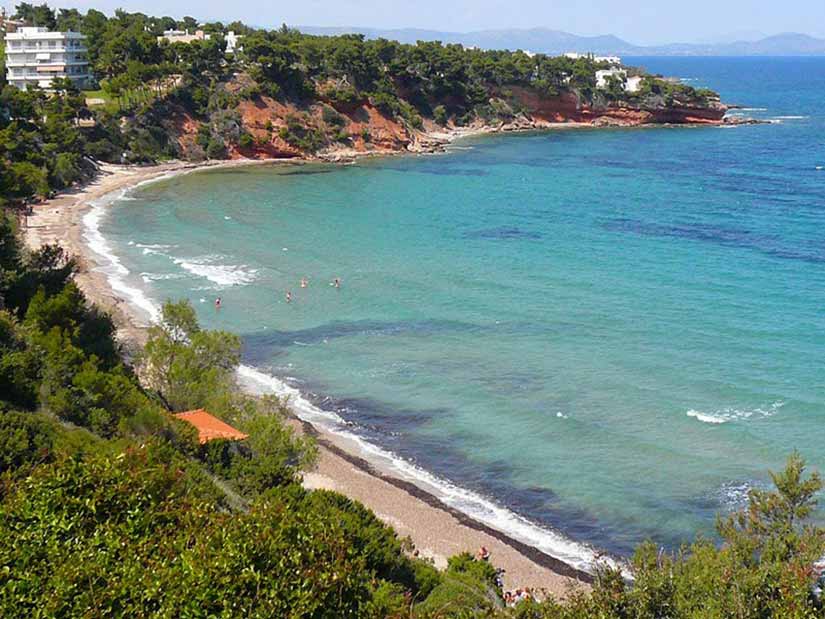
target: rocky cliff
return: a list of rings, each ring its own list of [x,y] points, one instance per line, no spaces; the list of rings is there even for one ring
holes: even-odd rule
[[[464,132],[487,132],[541,129],[561,123],[598,126],[635,126],[655,124],[700,125],[723,123],[727,107],[715,101],[703,106],[652,99],[640,103],[604,102],[598,105],[583,103],[573,92],[554,97],[544,97],[529,88],[512,88],[503,93],[494,93],[490,100],[490,108],[496,111],[488,118],[477,118],[465,126],[457,126],[453,118],[445,125],[438,125],[431,119],[423,119],[415,127],[406,119],[384,113],[367,100],[342,105],[320,100],[308,105],[285,103],[262,94],[240,100],[236,107],[220,114],[220,132],[227,134],[225,155],[231,158],[271,159],[276,158],[346,158],[366,154],[385,154],[403,151],[427,152],[440,149],[451,136]],[[208,127],[215,131],[215,119],[199,121],[182,111],[174,124],[177,143],[183,157],[196,159],[205,157],[205,149],[198,146],[198,134]]]

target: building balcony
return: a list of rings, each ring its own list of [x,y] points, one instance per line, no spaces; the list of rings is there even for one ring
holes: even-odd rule
[[[22,59],[17,59],[7,58],[5,64],[8,67],[35,67],[44,64],[62,64],[80,66],[88,65],[89,61],[86,59],[64,58],[56,58],[38,59],[34,58]]]
[[[27,53],[31,54],[40,53],[87,53],[88,49],[84,47],[66,47],[62,46],[58,47],[53,47],[43,46],[39,47],[35,46],[17,47],[12,48],[7,46],[5,50],[7,56]]]

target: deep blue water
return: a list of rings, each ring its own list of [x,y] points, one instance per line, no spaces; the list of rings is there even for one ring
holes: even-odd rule
[[[647,59],[629,59],[655,71],[719,90],[724,100],[751,108],[740,113],[771,120],[772,124],[731,128],[662,128],[569,131],[467,140],[444,156],[387,158],[345,167],[259,168],[195,174],[147,186],[115,205],[100,227],[129,273],[119,279],[156,300],[183,296],[195,302],[206,325],[237,331],[245,340],[245,362],[284,378],[322,409],[338,413],[357,433],[432,473],[581,542],[625,554],[646,537],[670,546],[712,530],[715,513],[733,508],[796,448],[815,466],[823,465],[825,408],[825,202],[825,92],[825,59]],[[211,301],[220,294],[225,306],[215,313]],[[344,281],[340,291],[327,285],[336,276]]]

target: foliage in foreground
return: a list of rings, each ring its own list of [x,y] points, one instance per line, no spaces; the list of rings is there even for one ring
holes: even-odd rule
[[[616,570],[602,569],[592,589],[572,592],[566,600],[527,601],[505,609],[493,566],[465,554],[453,557],[444,573],[409,555],[412,546],[363,506],[334,492],[304,490],[299,475],[315,458],[312,442],[293,434],[277,401],[258,401],[238,393],[232,379],[237,361],[237,339],[229,334],[202,330],[189,303],[167,303],[140,360],[147,384],[140,384],[115,343],[111,319],[88,303],[72,281],[75,263],[54,246],[29,254],[22,251],[9,218],[0,218],[0,386],[0,617],[154,616],[165,617],[356,617],[608,619],[710,618],[779,619],[825,617],[814,588],[817,576],[814,566],[825,550],[825,531],[809,522],[823,483],[817,473],[807,475],[802,457],[793,453],[784,471],[773,475],[774,491],[751,490],[748,508],[718,521],[719,543],[701,539],[671,555],[648,543],[638,549],[632,563],[632,583]],[[219,440],[200,447],[191,428],[168,413],[202,404],[251,435],[243,444]]]

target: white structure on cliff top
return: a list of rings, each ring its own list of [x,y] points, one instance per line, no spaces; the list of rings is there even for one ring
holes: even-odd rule
[[[183,31],[179,30],[170,30],[164,31],[163,35],[157,37],[158,42],[167,41],[170,43],[183,43],[187,44],[197,40],[209,40],[212,36],[203,32],[205,31],[198,29],[191,35],[188,30]]]
[[[605,62],[614,65],[621,65],[622,61],[621,57],[617,56],[596,56],[590,53],[566,52],[563,57],[575,60],[582,58],[589,58],[596,62]]]
[[[596,71],[595,75],[596,79],[596,87],[600,89],[606,89],[611,79],[618,79],[622,82],[624,91],[630,93],[634,93],[639,90],[643,78],[640,76],[627,77],[627,71],[618,67],[612,67],[609,69]]]
[[[84,35],[74,32],[53,32],[41,27],[22,27],[13,32],[8,32],[5,36],[5,54],[6,76],[8,83],[22,90],[35,85],[45,89],[51,88],[53,78],[69,78],[80,87],[85,86],[89,79],[87,52]]]
[[[243,35],[236,35],[234,31],[230,31],[225,35],[225,40],[226,46],[225,53],[230,54],[234,54],[236,50],[243,50],[240,41]]]
[[[641,76],[631,76],[626,79],[625,85],[625,91],[631,93],[635,93],[639,91],[641,87],[641,83],[644,77]]]

